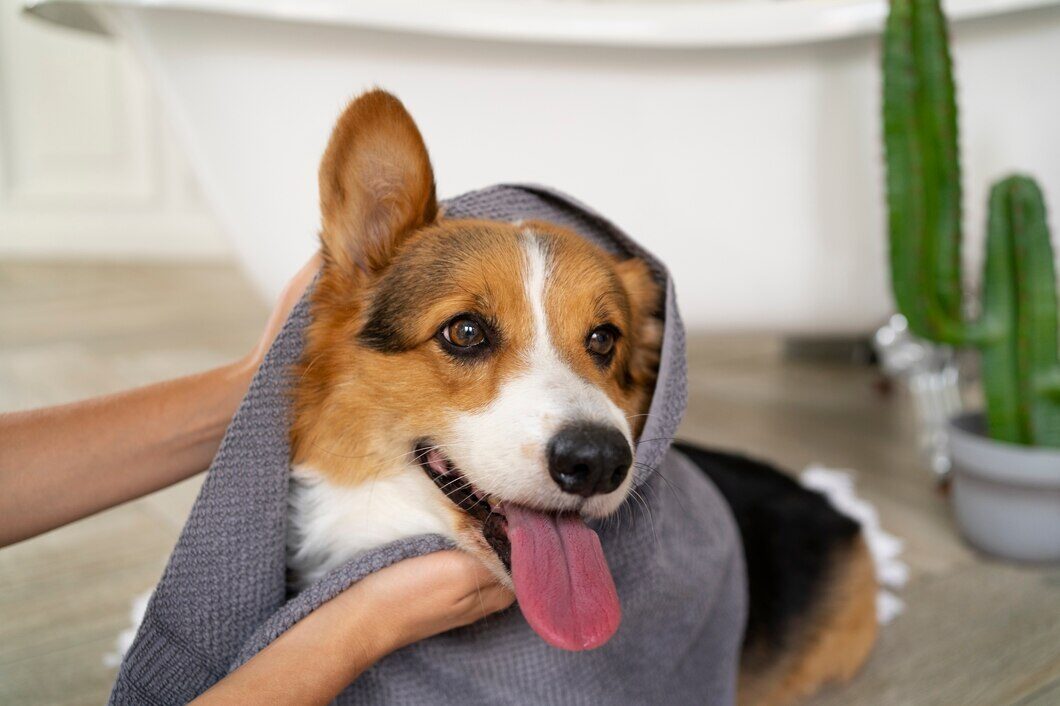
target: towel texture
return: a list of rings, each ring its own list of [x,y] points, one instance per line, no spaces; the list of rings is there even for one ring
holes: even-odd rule
[[[728,508],[704,474],[669,446],[686,405],[685,341],[672,284],[662,264],[604,218],[569,197],[539,186],[498,186],[457,197],[446,202],[446,217],[474,217],[505,221],[544,220],[567,226],[612,252],[644,257],[666,287],[664,340],[658,382],[637,453],[636,493],[613,519],[596,524],[622,603],[623,621],[614,638],[600,649],[575,654],[548,646],[529,627],[517,608],[397,651],[367,671],[340,695],[339,704],[600,704],[733,704],[746,607],[746,580],[738,534]],[[293,311],[252,384],[227,433],[121,668],[110,700],[114,704],[175,704],[188,702],[258,652],[312,610],[363,577],[401,559],[450,547],[450,542],[439,536],[413,537],[369,552],[341,567],[295,597],[285,593],[285,532],[289,450],[287,442],[289,371],[298,358],[309,311],[305,299]]]

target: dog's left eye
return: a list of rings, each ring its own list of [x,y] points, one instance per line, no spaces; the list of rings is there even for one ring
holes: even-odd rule
[[[485,340],[485,336],[480,325],[476,322],[467,318],[460,318],[449,323],[443,330],[443,335],[446,341],[459,348],[470,348],[482,344]]]
[[[586,342],[586,347],[590,353],[602,359],[608,358],[613,350],[617,336],[617,332],[610,325],[604,325],[594,329],[589,335]]]

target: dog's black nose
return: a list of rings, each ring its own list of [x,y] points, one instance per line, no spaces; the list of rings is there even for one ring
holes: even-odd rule
[[[625,478],[632,462],[631,449],[625,437],[617,428],[591,423],[577,423],[563,427],[551,439],[548,449],[549,471],[552,478],[563,491],[585,497],[613,492]]]

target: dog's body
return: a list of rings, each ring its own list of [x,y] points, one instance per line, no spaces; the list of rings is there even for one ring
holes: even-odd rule
[[[743,542],[750,597],[739,688],[741,704],[759,705],[786,704],[813,693],[824,683],[849,679],[868,657],[876,637],[876,582],[872,560],[857,523],[834,509],[822,495],[804,488],[775,467],[740,456],[713,451],[679,442],[674,445],[711,478],[733,511]]]
[[[567,649],[589,649],[605,643],[619,626],[618,599],[597,538],[584,520],[610,517],[630,497],[637,440],[651,400],[660,342],[660,286],[640,259],[614,257],[556,224],[445,219],[438,214],[431,167],[418,130],[396,99],[376,90],[352,103],[336,127],[320,170],[324,266],[312,297],[313,315],[295,391],[289,562],[297,586],[307,585],[350,558],[382,544],[420,534],[441,534],[481,559],[501,580],[514,588],[527,621],[549,643]],[[812,691],[824,681],[847,676],[865,659],[874,637],[874,581],[856,525],[769,467],[684,446],[680,450],[713,478],[735,512],[747,553],[752,604],[740,690],[746,703],[778,704]]]

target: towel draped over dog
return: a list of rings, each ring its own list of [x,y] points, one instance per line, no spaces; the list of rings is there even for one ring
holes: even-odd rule
[[[636,454],[635,493],[613,518],[591,524],[599,533],[622,606],[622,624],[612,639],[599,649],[572,653],[549,646],[533,632],[516,607],[468,626],[404,647],[367,670],[338,697],[338,704],[733,704],[747,601],[746,577],[739,537],[729,509],[705,475],[670,446],[686,403],[685,337],[669,275],[662,264],[607,220],[569,197],[542,187],[505,185],[470,193],[445,202],[445,217],[507,221],[542,220],[565,226],[613,253],[644,258],[665,288],[664,333],[657,385]],[[401,559],[452,547],[451,541],[436,535],[400,540],[358,556],[297,595],[287,595],[285,571],[285,544],[290,450],[288,440],[290,372],[300,356],[303,331],[309,320],[308,300],[303,297],[273,344],[228,430],[152,598],[136,638],[123,661],[111,697],[111,704],[186,704],[258,652],[311,611],[362,578]]]

